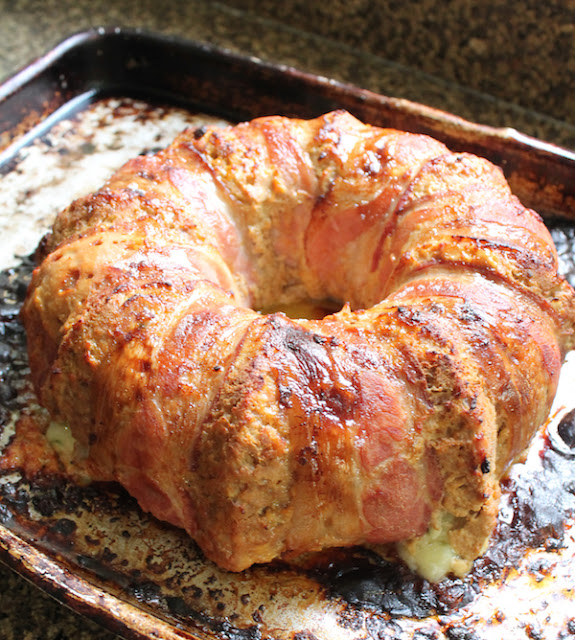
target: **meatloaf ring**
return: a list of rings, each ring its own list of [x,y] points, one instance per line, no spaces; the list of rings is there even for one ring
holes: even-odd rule
[[[166,150],[132,159],[97,192],[79,199],[60,214],[41,248],[42,262],[35,271],[23,311],[33,380],[40,401],[75,437],[75,456],[95,480],[118,481],[153,515],[186,530],[208,557],[229,571],[332,547],[399,543],[400,554],[418,570],[418,549],[439,540],[450,555],[441,572],[464,572],[484,550],[495,523],[502,475],[524,450],[549,413],[565,352],[573,347],[574,291],[557,272],[557,256],[550,236],[540,217],[513,197],[500,169],[474,155],[453,152],[429,137],[365,125],[346,112],[336,111],[309,121],[269,116],[235,126],[185,130]],[[292,318],[276,308],[308,300],[327,301],[341,309],[322,318]]]

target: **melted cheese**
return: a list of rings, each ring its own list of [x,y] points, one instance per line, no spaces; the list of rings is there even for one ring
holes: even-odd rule
[[[471,563],[461,558],[452,547],[449,540],[449,534],[452,524],[452,518],[445,513],[436,524],[432,525],[424,535],[418,538],[398,543],[397,550],[400,557],[412,570],[431,582],[439,582],[449,574],[460,576],[465,575],[470,569]]]
[[[46,437],[49,443],[63,461],[68,462],[72,459],[75,446],[75,440],[68,425],[64,423],[52,421],[49,426],[46,432]]]

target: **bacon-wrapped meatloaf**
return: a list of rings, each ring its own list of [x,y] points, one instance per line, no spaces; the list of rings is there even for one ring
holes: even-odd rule
[[[564,353],[573,346],[574,291],[557,273],[556,251],[542,220],[513,197],[500,169],[476,156],[453,152],[429,137],[369,126],[340,110],[309,121],[270,116],[227,128],[202,128],[183,132],[166,150],[130,160],[99,191],[78,200],[59,215],[43,246],[44,260],[34,273],[24,311],[33,379],[39,399],[56,420],[69,426],[76,441],[76,455],[96,480],[118,480],[152,515],[186,529],[210,559],[230,570],[331,547],[399,542],[404,558],[413,557],[418,541],[432,539],[436,531],[454,552],[447,569],[463,570],[482,552],[494,525],[502,476],[549,414]],[[330,300],[342,310],[320,319],[292,318],[267,308],[305,300]]]

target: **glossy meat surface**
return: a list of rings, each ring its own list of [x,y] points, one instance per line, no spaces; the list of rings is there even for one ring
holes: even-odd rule
[[[24,310],[32,374],[39,399],[56,420],[69,424],[76,440],[76,454],[95,480],[118,480],[152,515],[186,529],[210,559],[231,570],[330,547],[410,541],[447,520],[450,544],[465,566],[482,552],[494,524],[501,477],[549,414],[564,354],[573,347],[574,291],[557,273],[557,258],[550,236],[537,214],[524,208],[511,193],[500,170],[481,158],[452,152],[428,137],[367,126],[342,111],[309,121],[270,117],[224,129],[184,131],[165,151],[131,160],[97,192],[77,201],[61,213],[44,245],[45,258],[34,275]],[[255,310],[306,299],[337,301],[343,309],[320,320],[292,319],[281,313],[261,314]]]

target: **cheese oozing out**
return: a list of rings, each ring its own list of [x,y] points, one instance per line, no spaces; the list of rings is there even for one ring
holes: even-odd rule
[[[424,535],[410,540],[399,542],[396,546],[398,554],[411,570],[417,573],[430,582],[439,582],[449,574],[453,574],[462,577],[471,569],[472,562],[462,559],[454,550],[449,539],[449,533],[452,528],[453,516],[444,513],[439,516]]]
[[[75,445],[76,442],[68,425],[62,422],[52,421],[49,426],[46,432],[46,438],[52,447],[64,462],[70,462],[73,456]]]

